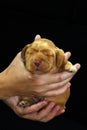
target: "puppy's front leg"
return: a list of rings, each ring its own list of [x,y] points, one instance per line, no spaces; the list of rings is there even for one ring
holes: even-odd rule
[[[64,67],[65,70],[72,72],[76,72],[77,71],[74,65],[69,61],[68,60]]]

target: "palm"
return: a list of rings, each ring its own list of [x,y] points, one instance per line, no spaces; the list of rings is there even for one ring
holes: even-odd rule
[[[23,108],[21,108],[17,105],[19,101],[19,96],[15,96],[13,97],[14,96],[10,97],[3,101],[5,102],[5,103],[17,113],[19,113],[17,112],[21,109]]]
[[[60,115],[60,114],[64,113],[64,112],[63,108],[62,108],[54,103],[52,102],[51,102],[47,104],[47,102],[43,101],[33,105],[29,107],[23,108],[24,107],[19,107],[18,104],[19,100],[19,96],[13,96],[15,97],[10,97],[3,101],[17,114],[17,115],[23,118],[30,119],[30,120],[34,120],[42,122],[46,122],[52,119],[56,116]]]

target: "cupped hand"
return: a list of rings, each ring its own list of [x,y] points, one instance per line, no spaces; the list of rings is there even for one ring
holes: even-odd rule
[[[23,108],[22,108],[17,105],[19,101],[19,97],[17,96],[13,97],[10,97],[2,101],[5,103],[20,117],[23,118],[35,121],[46,122],[50,121],[51,120],[55,117],[60,115],[64,113],[65,111],[61,106],[57,105],[53,102],[48,103],[45,101],[40,102],[29,107]]]
[[[68,72],[65,71],[60,73],[50,74],[50,73],[39,75],[41,76],[32,74],[31,73],[27,71],[22,60],[21,56],[21,52],[19,52],[11,63],[2,73],[2,78],[5,79],[4,92],[4,97],[15,96],[20,96],[24,95],[27,96],[32,93],[37,94],[43,96],[54,96],[62,93],[66,90],[69,85],[69,83],[72,78],[76,73]],[[70,52],[66,52],[65,55],[65,59],[68,60],[71,54]],[[75,66],[77,70],[77,73],[80,68],[80,64],[78,62]],[[37,39],[41,37],[38,35],[36,35],[35,39]]]

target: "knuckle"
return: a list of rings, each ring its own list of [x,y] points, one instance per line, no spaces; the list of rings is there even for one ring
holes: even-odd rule
[[[59,88],[57,92],[56,90],[54,94],[56,95],[54,96],[56,96],[60,94],[62,94],[67,90],[67,86],[64,87],[59,90]]]
[[[42,95],[43,94],[43,90],[39,88],[35,90],[35,93],[39,95],[38,96]]]
[[[56,97],[59,93],[59,91],[56,91],[55,94]]]
[[[65,89],[63,89],[62,88],[61,93],[64,93],[66,91],[66,87]]]
[[[35,85],[40,86],[42,86],[44,83],[44,81],[39,79],[35,81]]]
[[[15,111],[16,114],[20,117],[22,117],[25,113],[23,111],[16,108]]]
[[[58,78],[58,81],[62,81],[63,79],[62,75],[61,77],[60,75]]]
[[[24,114],[23,113],[19,111],[14,112],[20,117]]]
[[[65,86],[61,91],[61,93],[63,93],[67,90],[67,86]]]

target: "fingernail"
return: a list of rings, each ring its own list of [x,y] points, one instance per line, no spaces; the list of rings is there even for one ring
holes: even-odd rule
[[[56,103],[52,102],[50,104],[50,108],[53,108],[55,104]]]
[[[41,101],[42,105],[46,105],[47,103],[47,101]]]
[[[68,57],[72,56],[71,55],[70,51],[69,53],[68,51]]]
[[[60,110],[60,106],[58,104],[55,108],[56,111],[59,111]]]
[[[35,39],[40,39],[41,37],[38,33],[35,37]]]
[[[63,109],[62,108],[61,113],[64,113],[65,111],[65,109]]]
[[[69,88],[71,85],[71,83],[69,81],[67,85],[68,85]]]
[[[79,70],[81,67],[81,65],[79,64],[76,65],[77,70]]]

